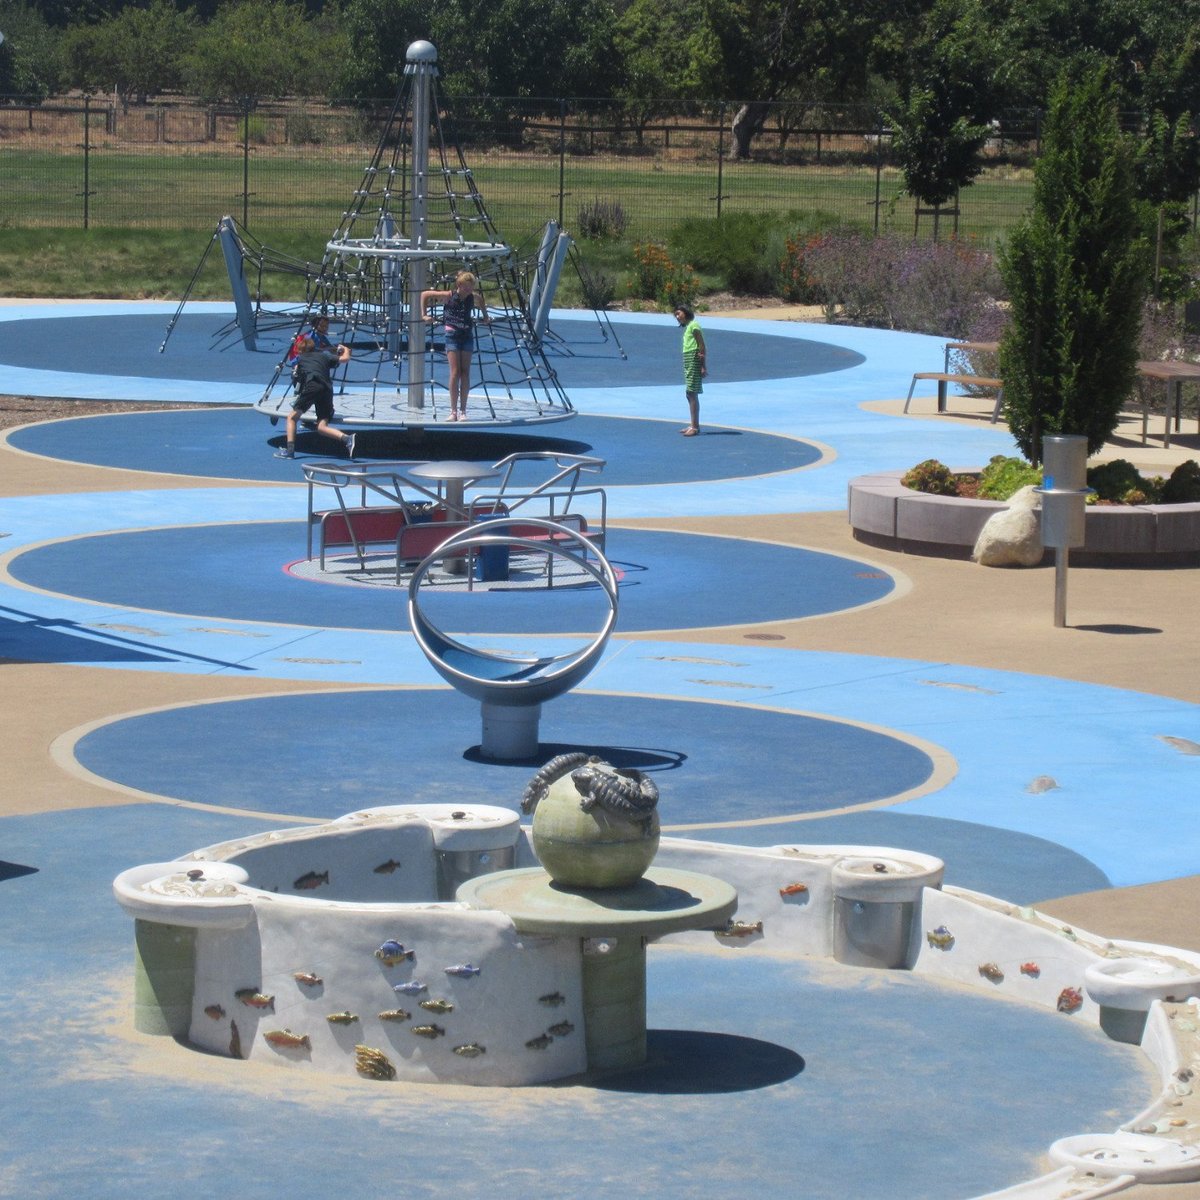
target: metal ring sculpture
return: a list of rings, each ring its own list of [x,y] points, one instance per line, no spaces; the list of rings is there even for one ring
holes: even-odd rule
[[[455,533],[418,565],[409,582],[408,614],[414,637],[436,671],[456,689],[485,704],[504,706],[534,706],[565,693],[580,682],[596,665],[614,628],[618,609],[618,588],[615,574],[607,559],[590,540],[573,529],[546,519],[521,517],[521,528],[535,527],[546,531],[546,540],[512,536],[501,532],[489,532],[487,526],[504,523],[499,519]],[[603,590],[608,602],[608,612],[602,626],[587,645],[555,656],[498,656],[470,647],[446,634],[425,615],[419,603],[419,589],[434,563],[450,555],[488,546],[504,546],[563,556],[588,573]],[[561,540],[577,544],[582,554],[562,546]]]

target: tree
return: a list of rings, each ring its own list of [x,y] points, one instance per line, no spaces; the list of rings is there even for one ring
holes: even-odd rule
[[[900,159],[907,192],[921,203],[935,209],[934,233],[937,237],[937,210],[968,186],[983,168],[980,153],[991,131],[988,121],[996,115],[996,96],[991,83],[995,63],[986,15],[976,0],[937,0],[911,49],[903,74],[899,99],[888,115],[895,130],[893,146]]]
[[[763,130],[774,103],[795,98],[811,101],[829,97],[845,101],[865,94],[873,72],[883,63],[890,63],[906,38],[905,29],[917,25],[930,0],[744,0],[745,16],[737,36],[724,46],[733,82],[732,94],[744,98],[732,121],[733,159],[748,158],[753,141]]]
[[[70,80],[76,86],[89,90],[115,91],[122,99],[145,103],[148,96],[179,87],[182,79],[182,60],[197,37],[197,22],[191,10],[180,12],[170,0],[152,0],[147,7],[134,6],[96,24],[71,26],[63,36],[63,52]]]
[[[281,96],[289,94],[324,95],[330,91],[337,63],[349,51],[346,35],[321,18],[310,18],[304,6],[294,0],[234,0],[221,6],[210,23],[203,27],[182,64],[186,84],[205,100],[233,100]]]
[[[1010,321],[1000,346],[1000,370],[1005,383],[1005,408],[1009,427],[1030,462],[1040,462],[1042,438],[1048,434],[1084,434],[1090,453],[1100,449],[1116,427],[1121,407],[1134,387],[1142,307],[1145,296],[1147,250],[1141,235],[1142,224],[1134,189],[1131,145],[1119,128],[1115,92],[1106,69],[1093,60],[1064,73],[1053,92],[1045,129],[1043,154],[1035,170],[1034,203],[1030,214],[1017,226],[1000,252],[1000,269],[1010,297]]]
[[[610,35],[615,18],[610,0],[548,0],[534,12],[525,0],[449,0],[432,6],[419,0],[348,0],[343,16],[348,46],[334,86],[334,95],[359,101],[397,95],[402,83],[407,48],[414,40],[427,39],[438,48],[439,90],[446,96],[541,97],[609,95],[616,79]]]
[[[0,47],[0,93],[27,96],[43,99],[59,88],[62,77],[59,33],[50,27],[37,11],[21,2],[4,2],[0,1],[0,31],[5,35]]]

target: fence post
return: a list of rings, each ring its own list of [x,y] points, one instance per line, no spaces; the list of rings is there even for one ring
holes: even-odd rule
[[[719,128],[717,162],[717,183],[716,206],[716,215],[719,219],[722,214],[723,190],[724,133],[726,106],[723,101],[719,108]]]
[[[565,169],[565,147],[567,102],[565,98],[559,98],[559,170],[558,193],[558,223],[560,230],[564,225]]]
[[[881,200],[881,181],[883,161],[883,140],[884,126],[882,113],[878,113],[877,117],[876,136],[876,156],[873,234],[877,237],[879,233],[879,215]]]
[[[83,227],[86,231],[89,227],[90,210],[90,96],[84,95],[84,139],[83,143],[84,159],[83,200]]]
[[[249,190],[249,118],[251,97],[247,96],[242,97],[243,135],[243,210],[242,225],[244,229],[249,229],[248,210]]]

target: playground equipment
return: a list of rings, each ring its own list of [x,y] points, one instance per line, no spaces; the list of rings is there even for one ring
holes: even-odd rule
[[[460,148],[446,143],[436,89],[437,51],[431,43],[419,40],[408,47],[403,84],[372,157],[318,265],[273,252],[227,215],[220,220],[204,256],[219,244],[230,279],[236,316],[218,340],[240,339],[247,350],[278,350],[277,366],[256,407],[274,419],[287,412],[293,399],[284,347],[318,315],[330,318],[329,338],[351,346],[352,358],[335,372],[336,407],[341,422],[357,426],[422,427],[447,421],[450,411],[441,327],[425,323],[419,297],[425,289],[451,290],[460,270],[476,275],[492,321],[476,326],[467,423],[477,426],[533,424],[567,419],[575,413],[546,354],[564,352],[565,343],[550,332],[550,313],[559,280],[573,253],[573,239],[552,220],[543,229],[536,251],[524,259],[499,235]],[[301,310],[269,311],[260,301],[263,274],[273,270],[305,278],[306,298]],[[607,316],[597,312],[602,338],[624,356]],[[205,262],[203,257],[164,338],[163,349]]]
[[[615,572],[597,546],[576,529],[542,518],[522,517],[519,521],[520,537],[506,529],[503,519],[469,526],[442,542],[414,571],[409,582],[408,614],[414,637],[436,671],[457,690],[480,702],[482,718],[481,753],[488,758],[504,760],[531,758],[537,753],[541,704],[572,689],[587,676],[598,662],[615,626],[618,607],[618,590]],[[493,547],[563,557],[600,587],[608,608],[596,634],[560,653],[515,655],[490,653],[449,636],[430,619],[421,606],[420,590],[435,562],[456,556],[470,556]]]

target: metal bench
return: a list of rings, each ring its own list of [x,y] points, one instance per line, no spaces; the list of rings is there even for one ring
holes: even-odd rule
[[[948,384],[952,383],[996,390],[996,396],[991,419],[991,423],[996,423],[1000,414],[1003,396],[1003,384],[1001,379],[981,376],[969,373],[935,372],[915,372],[902,411],[907,414],[918,381],[937,381],[937,413],[947,412],[947,400]]]

